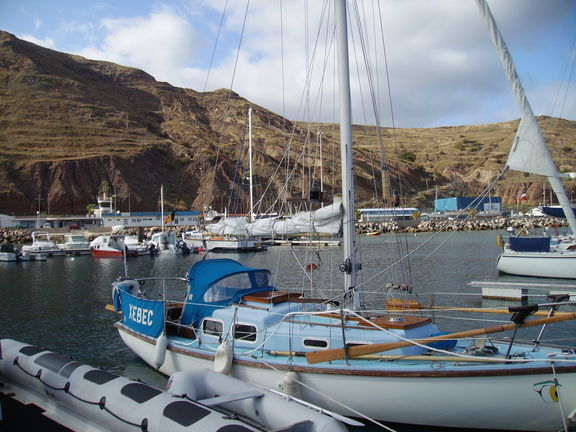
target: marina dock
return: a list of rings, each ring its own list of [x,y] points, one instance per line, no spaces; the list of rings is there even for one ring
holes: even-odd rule
[[[566,294],[570,295],[570,301],[576,301],[576,284],[537,283],[517,282],[476,281],[471,281],[470,286],[477,288],[481,288],[482,292],[482,297],[486,299],[509,300],[515,300],[522,301],[527,299],[529,295],[547,295]]]

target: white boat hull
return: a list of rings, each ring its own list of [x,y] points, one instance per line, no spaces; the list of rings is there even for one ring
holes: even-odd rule
[[[308,387],[298,386],[300,394],[296,396],[324,408],[348,416],[358,417],[365,416],[387,422],[420,425],[463,428],[499,429],[529,431],[555,431],[564,427],[561,412],[568,416],[576,405],[576,372],[562,374],[560,392],[561,410],[558,403],[545,403],[534,389],[534,384],[555,379],[551,368],[549,374],[466,375],[456,378],[439,370],[434,376],[427,377],[378,371],[356,375],[353,370],[323,369],[311,366],[306,368],[294,367],[299,380]],[[231,370],[231,376],[271,388],[281,390],[288,369],[276,371],[261,362],[235,361]],[[214,361],[212,356],[195,356],[169,345],[163,365],[158,370],[168,375],[178,371],[213,367]],[[125,344],[151,366],[155,362],[155,342],[119,328],[120,335]],[[527,411],[531,413],[529,423],[525,420]],[[491,415],[478,418],[483,411]]]
[[[261,241],[257,240],[225,239],[227,238],[206,238],[205,240],[197,239],[183,239],[190,248],[195,248],[206,249],[206,251],[229,251],[233,252],[238,251],[254,251],[264,249]]]
[[[555,278],[561,278],[576,279],[576,251],[546,252],[517,252],[505,250],[500,256],[497,265],[497,269],[501,272],[514,275]]]

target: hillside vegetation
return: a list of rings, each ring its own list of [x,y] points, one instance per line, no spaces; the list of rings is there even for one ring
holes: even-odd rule
[[[164,185],[166,206],[170,208],[200,210],[209,205],[220,211],[238,202],[244,204],[237,211],[246,211],[246,186],[231,187],[245,181],[247,167],[245,138],[248,106],[253,108],[253,137],[256,196],[264,195],[264,209],[279,197],[299,197],[312,181],[319,182],[321,165],[324,188],[332,194],[339,194],[338,127],[330,124],[319,125],[323,139],[322,164],[317,150],[302,151],[307,132],[304,125],[292,122],[225,89],[203,93],[159,82],[143,71],[106,62],[95,61],[43,48],[21,40],[0,30],[0,213],[22,215],[48,211],[52,214],[83,214],[104,190],[116,193],[119,210],[144,211],[158,209],[160,185]],[[516,119],[505,123],[424,129],[381,129],[392,187],[405,205],[430,206],[438,187],[438,196],[476,194],[492,181],[503,166],[518,123]],[[354,130],[357,197],[361,205],[381,205],[380,155],[374,127],[355,125]],[[539,121],[561,171],[575,171],[576,122],[540,116]],[[528,192],[530,205],[542,201],[543,178],[509,172],[493,192],[512,205],[522,192]],[[285,187],[286,177],[291,177],[288,192]],[[573,181],[566,186],[576,191]]]

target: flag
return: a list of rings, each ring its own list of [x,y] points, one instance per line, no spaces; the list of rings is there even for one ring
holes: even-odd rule
[[[164,223],[167,224],[168,224],[174,221],[175,215],[175,210],[173,210],[165,219]]]
[[[527,195],[526,193],[522,193],[520,197],[520,201],[526,201],[527,199]]]

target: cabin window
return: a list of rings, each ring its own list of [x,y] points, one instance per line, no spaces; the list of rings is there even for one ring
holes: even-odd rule
[[[207,319],[203,321],[203,333],[206,335],[210,335],[219,337],[222,335],[223,331],[223,323],[219,321],[209,320]]]
[[[236,324],[234,327],[234,338],[245,341],[252,341],[250,342],[256,341],[257,335],[256,333],[257,331],[255,326],[242,324]]]
[[[262,271],[258,272],[253,272],[252,274],[254,281],[254,286],[258,287],[259,288],[267,287],[270,285],[269,280],[269,273],[266,271]]]
[[[328,343],[326,340],[316,339],[304,339],[303,342],[304,347],[313,348],[326,348],[328,347]]]
[[[242,273],[236,274],[226,277],[212,285],[204,294],[204,301],[209,303],[214,302],[220,302],[232,299],[238,291],[247,290],[253,288],[260,288],[269,286],[269,272],[265,271],[258,271],[260,272]]]

